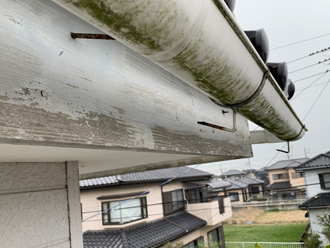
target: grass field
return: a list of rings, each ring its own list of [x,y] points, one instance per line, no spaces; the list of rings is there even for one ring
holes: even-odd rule
[[[230,242],[298,242],[303,232],[307,225],[307,223],[297,223],[293,224],[289,224],[267,225],[224,225],[225,241]]]

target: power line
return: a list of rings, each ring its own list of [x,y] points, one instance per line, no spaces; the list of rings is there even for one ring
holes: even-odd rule
[[[184,175],[189,172],[192,168],[188,168],[186,171],[182,172],[176,176],[167,180],[164,182],[160,184],[145,191],[139,195],[123,201],[116,205],[108,209],[103,210],[103,211],[96,214],[87,218],[82,220],[82,222],[86,221],[87,220],[95,217],[99,215],[104,213],[104,212],[112,210],[119,207],[124,203],[129,201],[130,200],[135,199],[141,196],[145,195],[149,193],[153,190],[159,187],[161,187],[166,184],[179,177]],[[195,166],[194,169],[201,165],[202,164],[199,164]]]
[[[317,63],[306,66],[307,67],[300,68],[290,72],[288,73],[290,74],[303,70],[314,66],[319,65],[330,60],[330,58],[326,59],[322,61],[317,62]]]
[[[284,45],[274,48],[270,49],[271,51],[274,50],[280,49],[283,48],[290,46],[291,46],[305,42],[320,38],[330,35],[330,33],[328,33],[326,34],[310,38],[296,42]]]
[[[297,91],[306,90],[310,88],[319,86],[324,84],[328,84],[330,82],[328,81],[320,83],[312,85],[311,85],[301,88],[295,90],[297,93]]]
[[[328,73],[330,70],[326,70],[326,71],[319,73],[309,76],[306,77],[301,79],[295,80],[294,83],[305,80],[306,79],[308,79],[319,75]]]
[[[287,63],[287,64],[291,63],[307,58],[320,53],[324,52],[328,50],[330,50],[330,47],[329,47],[322,49],[318,51],[311,53],[308,55],[292,60],[288,62]]]
[[[325,73],[324,73],[314,81],[307,87],[304,89],[291,100],[292,101],[293,101],[299,96],[307,89],[312,86],[319,80],[324,76],[327,74]]]
[[[325,85],[318,96],[315,100],[311,107],[305,116],[302,121],[304,122],[307,117],[308,116],[315,105],[320,98],[323,93],[328,85],[329,84],[325,84]],[[327,82],[330,82],[330,78],[329,81]]]
[[[276,188],[276,190],[282,190],[280,191],[286,190],[290,191],[290,190],[303,187],[318,185],[320,185],[320,182],[316,183],[302,184],[298,186],[284,187]],[[155,203],[145,205],[149,207],[152,206],[154,206],[167,204],[176,203],[183,203],[188,202],[188,204],[195,204],[193,203],[189,203],[189,201],[194,201],[192,200],[184,200],[180,201],[170,201]],[[226,195],[220,195],[222,196],[211,197],[203,199],[205,200],[207,199],[213,201],[211,200],[219,199],[222,197],[230,197],[229,195],[225,196]],[[132,208],[141,207],[140,205],[136,205],[136,206],[125,207],[117,208],[116,210],[128,209]],[[207,208],[203,207],[205,208],[194,209],[193,211],[199,211],[211,209],[218,209],[218,207],[216,208]],[[82,212],[83,214],[96,212],[100,212],[99,208],[96,209],[98,210]],[[239,195],[246,195],[249,193],[245,192],[236,192],[238,196]],[[154,215],[156,215],[163,214],[163,212],[159,213]],[[330,183],[330,181],[326,181],[323,183]],[[225,190],[229,193],[230,189]],[[111,209],[107,209],[106,211],[111,211]],[[227,205],[227,207],[232,207],[228,205]],[[226,192],[224,191],[218,191],[221,192]],[[133,199],[129,199],[127,200],[131,200]]]

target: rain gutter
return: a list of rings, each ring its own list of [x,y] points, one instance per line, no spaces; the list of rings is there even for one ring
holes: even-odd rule
[[[271,74],[238,24],[223,0],[151,0],[58,0],[52,0],[98,28],[104,32],[147,58],[187,83],[206,93],[211,99],[221,105],[231,108],[251,121],[272,133],[280,139],[288,141],[300,139],[307,130],[287,100]],[[81,32],[81,30],[72,30],[72,32]]]

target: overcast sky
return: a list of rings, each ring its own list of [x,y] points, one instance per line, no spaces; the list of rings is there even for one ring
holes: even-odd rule
[[[330,82],[330,73],[322,73],[330,69],[330,60],[301,70],[300,69],[330,58],[330,50],[311,56],[307,56],[317,51],[330,47],[330,0],[236,0],[236,5],[234,13],[239,24],[243,30],[252,30],[264,28],[268,36],[270,47],[270,54],[268,62],[288,62],[303,57],[308,57],[294,62],[288,63],[289,77],[295,84],[297,98],[290,101],[294,109],[309,130],[301,140],[290,143],[290,151],[289,158],[313,157],[319,154],[330,150]],[[253,145],[254,157],[250,159],[251,168],[257,169],[274,163],[279,160],[288,159],[288,155],[276,151],[276,149],[286,149],[286,143],[279,143],[275,144]],[[249,169],[249,160],[242,159],[218,163],[204,164],[198,168],[220,175],[220,163],[223,172],[232,169]],[[280,48],[282,46],[303,41],[311,38],[311,40]],[[302,79],[321,72],[320,75],[303,80]],[[253,130],[257,127],[252,124],[249,130]],[[311,85],[314,87],[305,88]]]

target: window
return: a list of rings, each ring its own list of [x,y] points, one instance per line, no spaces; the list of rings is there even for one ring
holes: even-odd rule
[[[186,198],[187,199],[189,203],[196,203],[207,202],[208,200],[208,192],[206,187],[202,188],[189,189],[185,190],[185,194]]]
[[[327,174],[319,174],[319,178],[321,187],[321,189],[330,189],[330,173],[325,173]]]
[[[296,178],[299,178],[304,177],[304,172],[296,172]]]
[[[204,247],[204,239],[202,235],[201,237],[200,237],[197,239],[196,239],[185,245],[184,246],[183,248],[193,248]]]
[[[218,202],[219,202],[219,210],[220,214],[226,213],[225,212],[224,199],[225,198],[221,197]]]
[[[184,208],[183,190],[179,189],[181,190],[177,190],[163,193],[164,214],[164,215],[168,215],[185,209]]]
[[[127,200],[118,201],[104,202],[101,203],[102,207],[102,219],[103,225],[119,225],[135,221],[142,219],[147,218],[148,214],[147,213],[147,206],[146,197],[142,197],[142,198]]]
[[[209,247],[225,247],[224,240],[224,238],[223,227],[221,226],[207,233],[208,239]]]
[[[239,201],[239,193],[237,192],[231,192],[233,193],[229,193],[230,198],[232,202],[235,201]]]
[[[289,174],[285,173],[287,174],[273,174],[273,180],[284,179],[289,179]]]
[[[251,188],[251,193],[254,194],[259,194],[260,192],[259,186],[254,186],[252,187]]]

